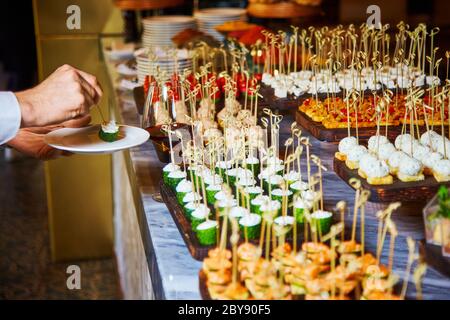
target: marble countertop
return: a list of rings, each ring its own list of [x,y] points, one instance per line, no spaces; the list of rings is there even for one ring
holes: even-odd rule
[[[159,196],[159,183],[163,164],[158,160],[153,145],[149,142],[143,145],[127,151],[132,170],[128,173],[134,175],[135,183],[142,205],[142,215],[139,219],[156,299],[200,299],[198,280],[198,273],[201,267],[201,262],[195,260],[191,257],[185,244],[165,204],[154,200],[154,195]],[[407,258],[406,238],[409,236],[416,240],[424,239],[421,209],[412,205],[404,205],[398,212],[394,213],[393,218],[397,225],[399,232],[395,247],[394,272],[403,279]],[[332,161],[336,146],[332,144],[321,142],[310,136],[310,141],[312,145],[312,153],[318,155],[329,170],[324,173],[324,181],[325,205],[333,208],[337,201],[344,199],[349,205],[353,204],[354,191],[334,173]],[[125,124],[139,126],[140,120],[131,91],[123,91],[117,88],[120,78],[115,70],[118,63],[106,60],[106,65],[112,81],[116,88],[116,103],[121,122]],[[450,280],[433,269],[429,267],[423,282],[423,295],[425,299],[450,299]],[[376,212],[386,206],[382,204],[368,203],[366,211],[366,249],[375,253],[377,226]],[[285,116],[284,123],[281,134],[285,138],[288,133],[282,131],[289,127],[293,120],[291,116]],[[415,287],[410,278],[407,297],[415,298]],[[382,255],[383,263],[387,263],[388,246],[387,241]],[[346,220],[346,226],[351,226],[351,215],[347,215]],[[305,131],[304,135],[309,136]]]
[[[148,142],[140,146],[124,152],[131,165],[131,170],[127,173],[133,175],[132,179],[138,192],[142,208],[138,208],[138,219],[140,226],[155,295],[155,299],[200,299],[198,280],[198,273],[202,264],[192,258],[165,204],[154,200],[154,195],[159,196],[159,184],[163,165],[158,159],[152,143]],[[115,93],[114,104],[117,108],[116,113],[121,118],[120,123],[136,126],[140,126],[140,120],[131,90],[123,90],[119,88],[120,76],[115,69],[120,61],[111,61],[105,57],[106,67]]]

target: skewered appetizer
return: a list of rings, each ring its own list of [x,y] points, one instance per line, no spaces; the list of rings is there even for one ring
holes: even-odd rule
[[[403,299],[392,292],[395,281],[386,267],[378,263],[376,258],[368,253],[361,255],[360,244],[350,241],[340,243],[337,251],[322,243],[307,242],[302,245],[302,250],[298,252],[293,252],[291,246],[286,243],[273,249],[270,255],[271,259],[263,258],[260,248],[250,243],[243,243],[237,249],[238,262],[236,267],[240,274],[234,283],[231,276],[233,267],[230,258],[222,258],[228,253],[220,254],[216,253],[219,248],[213,249],[209,257],[204,260],[202,269],[207,278],[206,285],[212,299],[224,300],[235,299],[290,299],[300,296],[308,300],[345,300],[349,299],[378,300],[395,300]],[[345,262],[346,257],[352,256],[350,263]],[[280,279],[279,273],[284,274]],[[218,255],[211,258],[214,254]]]
[[[313,98],[304,100],[298,109],[304,113],[311,119],[322,124],[325,128],[330,129],[347,128],[349,123],[352,128],[377,127],[376,107],[376,103],[373,97],[369,96],[364,98],[362,104],[359,100],[354,104],[352,99],[349,100],[350,110],[348,119],[347,104],[344,99],[338,97],[334,98],[327,98],[322,101]],[[380,126],[398,126],[404,124],[425,125],[425,117],[429,124],[448,126],[448,112],[446,111],[442,114],[436,111],[433,114],[423,106],[428,105],[431,98],[426,96],[417,103],[415,115],[411,116],[408,111],[408,104],[407,97],[403,95],[396,95],[385,108],[379,122]]]
[[[106,142],[113,142],[117,140],[119,136],[119,127],[114,120],[112,120],[107,123],[101,125],[101,130],[100,128],[99,135],[100,139]]]
[[[445,182],[450,181],[450,160],[447,159],[447,143],[450,151],[450,145],[449,140],[433,131],[428,131],[421,135],[421,139],[415,139],[411,134],[402,134],[397,137],[393,145],[385,136],[372,136],[369,140],[367,149],[363,146],[355,144],[355,139],[352,137],[348,137],[342,140],[339,145],[339,151],[334,156],[341,161],[345,159],[346,166],[351,169],[358,169],[358,174],[365,179],[371,184],[389,184],[393,183],[393,176],[404,182],[408,182],[421,181],[425,179],[425,175],[433,175],[437,182]]]
[[[312,240],[305,239],[301,246],[293,246],[284,239],[286,232],[276,233],[277,241],[255,244],[246,241],[238,246],[237,239],[237,230],[233,227],[231,237],[232,251],[228,251],[222,244],[211,250],[203,263],[202,272],[206,279],[204,283],[212,299],[295,299],[302,298],[308,300],[346,300],[351,299],[372,300],[404,300],[408,281],[406,277],[401,295],[394,294],[394,286],[399,279],[392,272],[392,262],[395,243],[390,243],[388,265],[384,266],[378,258],[364,250],[364,232],[360,233],[361,243],[357,242],[353,231],[351,240],[345,240],[345,231],[343,222],[332,226],[329,233],[318,236],[322,227],[331,223],[330,219],[331,213],[318,209],[310,215],[317,221],[311,220],[311,225],[320,225],[319,229],[310,228]],[[384,228],[395,238],[396,227],[390,219],[394,207],[384,211],[385,219],[379,223],[379,232]],[[282,229],[295,223],[292,216],[279,216],[274,221],[273,231]],[[358,202],[353,213],[353,230],[356,226],[358,213],[361,210],[361,224],[364,224],[363,202]],[[409,273],[414,259],[408,259],[407,273]],[[309,204],[303,201],[296,207],[309,208]],[[271,227],[263,232],[270,236]],[[376,245],[383,249],[383,240]],[[415,254],[415,250],[410,250],[410,258]],[[338,204],[339,211],[345,207]],[[354,201],[359,201],[357,192]],[[341,240],[336,239],[339,234]],[[329,240],[329,244],[324,243]]]
[[[210,220],[213,215],[213,209],[216,208],[221,216],[228,215],[230,219],[236,219],[241,229],[242,236],[250,240],[258,239],[260,233],[262,218],[266,212],[271,214],[275,224],[286,227],[292,227],[294,220],[294,215],[281,215],[284,200],[287,214],[294,214],[294,210],[287,208],[292,206],[295,193],[298,205],[302,201],[309,204],[307,210],[312,209],[312,203],[315,193],[308,189],[308,184],[298,179],[302,177],[294,171],[285,175],[286,179],[278,175],[269,175],[270,179],[277,179],[277,184],[270,180],[271,185],[264,189],[257,185],[258,181],[255,176],[257,172],[223,161],[217,163],[214,171],[206,167],[192,165],[187,169],[188,173],[181,170],[179,165],[171,163],[163,168],[164,182],[174,190],[178,201],[182,206],[201,245],[211,245],[216,244],[216,230],[218,226],[217,221]],[[280,170],[284,171],[281,159],[270,159],[268,165],[264,167],[265,172]],[[329,230],[329,223],[319,222],[324,233]],[[313,213],[313,221],[318,221],[322,219],[319,213]],[[291,182],[289,190],[280,188],[280,184],[287,185],[287,181]],[[297,220],[303,221],[303,217],[297,211]],[[326,215],[326,218],[331,218],[331,213]],[[206,204],[203,200],[206,195]],[[230,189],[231,193],[224,191]]]

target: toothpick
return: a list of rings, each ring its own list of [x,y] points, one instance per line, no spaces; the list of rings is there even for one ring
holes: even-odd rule
[[[405,277],[403,283],[401,293],[401,298],[403,299],[405,298],[408,284],[412,265],[415,259],[415,242],[411,237],[407,237],[408,253],[408,260],[406,269],[405,273]]]
[[[423,262],[416,267],[416,268],[413,276],[416,287],[416,296],[417,300],[422,300],[422,289],[421,282],[423,277],[425,273],[427,268],[427,264]]]
[[[344,201],[339,201],[336,205],[337,210],[339,210],[340,214],[340,219],[342,224],[345,225],[345,218],[346,206],[346,202]],[[341,241],[344,241],[345,239],[345,228],[342,228],[341,235]]]

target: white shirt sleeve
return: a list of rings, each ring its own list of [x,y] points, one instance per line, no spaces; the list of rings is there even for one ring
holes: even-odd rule
[[[0,145],[14,138],[18,131],[20,127],[21,121],[21,112],[19,104],[15,95],[11,92],[0,92]]]

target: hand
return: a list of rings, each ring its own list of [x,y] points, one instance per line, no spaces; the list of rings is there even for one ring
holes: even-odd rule
[[[26,155],[42,160],[50,160],[58,158],[62,156],[71,156],[70,152],[59,150],[52,147],[45,143],[44,138],[46,134],[54,130],[64,127],[82,127],[88,125],[92,118],[88,115],[78,119],[65,122],[54,126],[40,127],[36,127],[21,129],[19,131],[15,138],[8,142],[9,146]]]
[[[22,112],[22,127],[41,127],[74,119],[87,115],[91,106],[95,105],[99,102],[103,92],[95,76],[89,74],[67,65],[64,65],[59,68],[40,84],[32,89],[16,93],[17,98]]]

